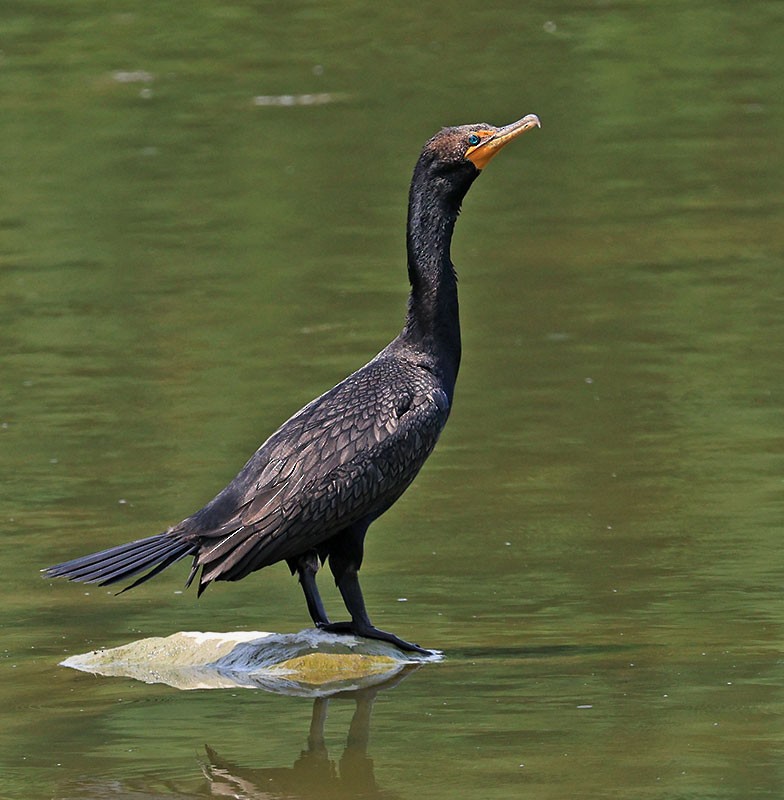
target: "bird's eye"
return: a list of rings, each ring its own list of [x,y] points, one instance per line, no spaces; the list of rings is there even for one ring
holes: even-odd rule
[[[468,138],[468,142],[470,146],[475,146],[479,144],[481,140],[479,136],[476,134],[471,134]]]

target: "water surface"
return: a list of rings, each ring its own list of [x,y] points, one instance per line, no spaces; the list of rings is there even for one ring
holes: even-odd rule
[[[0,226],[2,539],[3,544],[0,764],[3,797],[188,797],[235,792],[236,796],[535,797],[777,798],[782,791],[782,563],[784,384],[784,182],[780,3],[729,2],[470,4],[405,3],[383,8],[348,2],[117,5],[44,0],[2,6]],[[198,508],[229,480],[262,439],[294,410],[363,363],[396,334],[405,308],[404,229],[407,184],[419,147],[441,125],[483,120],[499,124],[536,112],[544,125],[509,147],[471,189],[452,250],[460,275],[465,354],[453,413],[436,453],[405,498],[371,529],[362,576],[376,624],[447,654],[376,695],[336,698],[327,705],[253,690],[191,692],[81,674],[56,666],[68,654],[182,630],[301,630],[308,622],[299,590],[283,566],[196,596],[181,592],[184,566],[118,599],[103,589],[40,580],[39,567],[160,530]],[[325,575],[324,591],[330,610],[341,606]]]

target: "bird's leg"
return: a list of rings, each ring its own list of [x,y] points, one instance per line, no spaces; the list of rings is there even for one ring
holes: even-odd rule
[[[319,627],[329,623],[318,589],[315,578],[319,567],[319,559],[316,551],[309,551],[298,558],[295,563],[291,564],[292,572],[296,570],[304,593],[309,613],[315,625]]]
[[[342,596],[347,609],[352,617],[351,632],[357,636],[389,642],[402,650],[426,654],[430,652],[416,644],[401,639],[392,633],[380,630],[373,625],[367,613],[356,570],[347,570],[337,585]]]
[[[407,642],[393,634],[376,628],[372,623],[367,612],[358,578],[358,568],[357,561],[344,553],[333,550],[329,558],[330,566],[336,580],[336,584],[352,619],[348,622],[319,624],[318,627],[323,630],[336,633],[351,633],[357,636],[389,642],[402,650],[426,654],[430,652],[417,645]]]

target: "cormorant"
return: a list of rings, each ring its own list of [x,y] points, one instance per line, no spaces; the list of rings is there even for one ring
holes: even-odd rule
[[[194,558],[186,586],[198,575],[198,596],[214,580],[236,581],[257,570],[285,559],[292,573],[298,574],[312,621],[321,629],[387,641],[405,650],[428,652],[372,625],[366,609],[358,579],[367,528],[403,494],[433,449],[450,413],[461,353],[456,276],[450,256],[450,243],[462,200],[478,174],[507,142],[541,123],[533,114],[502,128],[482,123],[444,128],[425,144],[414,170],[410,188],[407,233],[408,273],[411,287],[404,330],[371,361],[301,409],[265,441],[226,488],[200,510],[164,532],[44,569],[45,575],[101,585],[112,584],[149,569],[126,589],[131,589],[188,555]],[[351,621],[330,623],[315,582],[317,570],[327,559]]]

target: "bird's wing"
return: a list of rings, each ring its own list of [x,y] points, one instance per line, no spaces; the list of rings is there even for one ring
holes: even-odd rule
[[[428,376],[412,381],[404,374],[396,385],[365,368],[314,401],[284,424],[256,453],[233,483],[213,502],[226,508],[219,523],[197,532],[202,547],[196,563],[203,567],[200,585],[215,579],[235,580],[260,567],[301,554],[360,519],[378,516],[404,492],[434,447],[450,410],[447,396]]]

